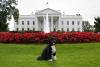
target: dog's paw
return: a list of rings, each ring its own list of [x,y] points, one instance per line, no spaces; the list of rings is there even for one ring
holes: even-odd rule
[[[56,61],[56,56],[53,56],[53,60]]]
[[[51,59],[47,60],[50,61],[54,61]]]

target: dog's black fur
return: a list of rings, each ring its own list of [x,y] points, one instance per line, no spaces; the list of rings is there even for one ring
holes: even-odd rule
[[[41,56],[38,57],[37,60],[48,60],[52,59],[52,56],[56,56],[56,52],[53,52],[52,50],[52,46],[55,46],[56,44],[56,40],[53,36],[52,38],[49,38],[48,43],[48,44],[44,50],[43,51],[41,55]]]

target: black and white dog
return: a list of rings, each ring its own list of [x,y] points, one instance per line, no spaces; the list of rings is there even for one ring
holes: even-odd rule
[[[38,57],[37,60],[44,60],[53,61],[54,60],[55,62],[56,58],[56,39],[53,37],[51,37],[50,39],[49,37],[48,44],[44,50],[43,51],[41,55],[41,56]]]

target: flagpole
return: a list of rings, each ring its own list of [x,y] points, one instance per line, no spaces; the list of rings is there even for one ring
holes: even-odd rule
[[[47,1],[45,5],[46,5],[46,8],[49,8],[49,3]]]

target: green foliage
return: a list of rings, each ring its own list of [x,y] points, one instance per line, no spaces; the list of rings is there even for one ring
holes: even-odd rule
[[[95,32],[100,32],[100,17],[96,17],[98,18],[95,18],[95,23],[94,21],[95,26],[94,24],[95,30]]]
[[[14,18],[17,23],[18,21],[19,15],[19,11],[15,6],[17,5],[17,1],[15,0],[6,0],[6,4],[2,4],[4,5],[0,4],[0,14],[1,12],[0,19],[1,17],[0,22],[1,22],[0,25],[0,31],[7,31],[8,29],[7,19],[10,20],[12,15],[13,15]],[[5,16],[5,14],[6,14],[6,15]]]
[[[16,7],[14,14],[13,15],[16,23],[17,22],[18,22],[19,15],[19,11]]]
[[[42,50],[44,49],[46,45],[40,44],[0,44],[0,67],[100,67],[100,43],[81,43],[77,44],[58,44],[56,45],[57,51],[57,61],[50,62],[48,61],[38,61],[36,60],[37,56],[39,56],[40,55]]]
[[[8,31],[8,23],[6,23],[7,21],[7,12],[3,11],[0,11],[0,31]]]
[[[83,31],[86,32],[90,32],[91,31],[90,28],[91,26],[89,22],[87,21],[83,21],[82,28],[83,26]]]

